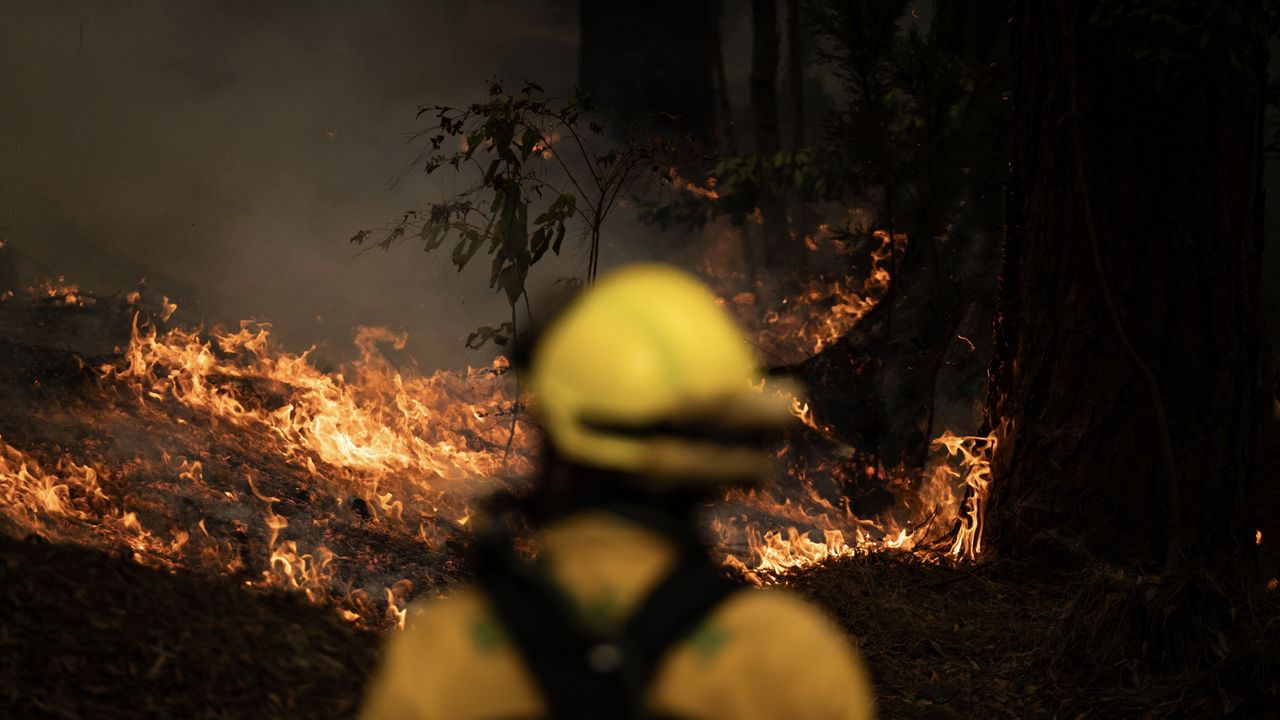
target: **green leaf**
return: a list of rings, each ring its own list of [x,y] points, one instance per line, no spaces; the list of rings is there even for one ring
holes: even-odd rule
[[[499,275],[505,262],[505,256],[501,254],[497,254],[494,258],[491,269],[491,274],[489,282],[489,286],[491,289],[495,288]]]
[[[540,139],[540,134],[533,127],[527,127],[523,132],[520,144],[520,148],[522,155],[522,159],[527,159],[530,155]]]
[[[479,233],[474,230],[467,230],[464,234],[463,238],[454,249],[452,255],[452,260],[460,272],[474,256],[482,243],[482,239]]]
[[[501,270],[498,277],[498,283],[505,292],[508,300],[514,306],[524,292],[524,284],[526,273],[520,271],[516,266],[508,265]]]
[[[527,205],[523,202],[520,187],[516,185],[512,185],[505,188],[506,198],[503,203],[502,214],[500,221],[499,233],[502,238],[507,255],[513,257],[525,251],[527,239]]]
[[[542,226],[531,237],[530,241],[531,257],[530,263],[536,263],[545,253],[549,247],[550,241],[546,226]]]
[[[551,247],[556,256],[560,254],[561,246],[566,233],[566,226],[562,221],[557,228],[555,237]]]
[[[470,159],[474,153],[484,142],[484,129],[481,127],[474,130],[466,136],[467,146],[464,156],[466,159]]]
[[[486,185],[490,185],[493,181],[495,173],[500,164],[500,159],[495,158],[490,163],[483,176],[482,184]]]
[[[442,244],[445,238],[445,226],[428,222],[423,225],[419,232],[420,238],[423,242],[423,252],[431,252],[439,248]]]

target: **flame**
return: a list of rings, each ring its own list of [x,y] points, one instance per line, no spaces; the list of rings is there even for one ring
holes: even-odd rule
[[[787,479],[777,486],[727,493],[725,506],[711,524],[719,538],[727,563],[762,585],[773,581],[779,575],[823,561],[867,552],[889,550],[913,551],[923,559],[951,558],[972,561],[982,553],[983,516],[990,479],[990,463],[1000,429],[986,436],[958,436],[947,431],[933,441],[934,457],[923,473],[912,473],[903,468],[887,469],[868,463],[855,454],[821,463],[811,469],[798,462],[787,467]],[[897,499],[892,509],[879,517],[861,517],[845,497],[833,502],[841,493],[819,490],[819,483],[842,485],[851,482],[855,473],[881,480]],[[798,404],[802,419],[812,427],[820,427],[805,404]]]
[[[0,494],[7,509],[25,511],[28,515],[29,527],[43,527],[43,517],[50,516],[82,521],[96,518],[98,505],[108,499],[100,486],[95,468],[77,464],[67,459],[60,460],[55,468],[47,471],[38,463],[0,438]]]
[[[0,437],[0,524],[54,539],[105,548],[126,547],[136,561],[159,567],[209,569],[251,585],[284,588],[333,606],[347,620],[375,627],[402,627],[414,588],[388,547],[413,548],[418,555],[444,547],[468,526],[475,514],[469,501],[505,477],[529,474],[536,438],[506,386],[507,361],[500,357],[487,367],[425,374],[391,364],[382,350],[404,348],[407,336],[380,328],[358,328],[355,337],[358,359],[332,370],[321,369],[310,350],[294,354],[274,346],[269,323],[246,320],[235,329],[166,327],[178,306],[165,296],[148,317],[141,290],[117,300],[134,315],[129,340],[116,359],[96,367],[102,406],[81,420],[101,434],[130,418],[157,437],[158,453],[122,457],[89,447],[71,450],[38,444],[21,450]],[[959,436],[947,432],[933,442],[933,458],[923,473],[887,467],[847,446],[815,461],[789,446],[780,451],[778,482],[753,490],[733,490],[711,521],[725,562],[759,582],[823,561],[874,550],[913,551],[924,557],[972,560],[982,552],[982,522],[997,436]],[[885,260],[907,238],[879,232],[870,235],[878,243],[864,276],[812,281],[761,312],[759,288],[722,293],[725,305],[746,322],[762,352],[773,358],[802,359],[827,347],[866,315],[890,286]],[[863,517],[842,490],[867,480],[885,486],[898,501],[878,517]],[[61,279],[29,294],[43,302],[82,306],[95,300]],[[792,411],[801,423],[821,434],[831,435],[804,398],[792,397]],[[805,241],[811,248],[840,241],[825,225]],[[725,287],[741,279],[724,276]],[[758,392],[778,392],[762,383]]]
[[[144,528],[136,512],[125,510],[123,504],[109,496],[104,490],[99,473],[95,468],[77,463],[64,455],[50,468],[0,438],[0,518],[30,533],[37,533],[49,539],[84,544],[127,547],[140,559],[154,565],[173,566],[179,553],[190,537],[185,533],[174,533],[172,541],[166,542]]]
[[[666,173],[665,178],[677,192],[684,192],[694,196],[713,201],[720,197],[716,189],[718,182],[716,177],[710,176],[705,180],[705,185],[700,185],[681,176],[675,167],[671,165]]]
[[[973,560],[982,550],[982,533],[986,502],[989,494],[991,476],[990,463],[997,446],[996,431],[985,437],[968,436],[962,438],[947,431],[932,444],[944,447],[949,457],[961,459],[961,478],[970,492],[964,508],[956,539],[950,550],[952,556]]]
[[[834,279],[815,279],[807,281],[798,291],[779,299],[770,307],[761,309],[759,289],[730,291],[745,285],[744,273],[725,271],[734,264],[725,260],[736,252],[737,240],[731,232],[721,232],[699,270],[720,293],[722,305],[729,309],[743,326],[749,328],[756,346],[771,363],[782,365],[795,364],[821,351],[846,334],[874,307],[890,286],[889,270],[884,266],[893,254],[888,232],[875,230],[870,236],[880,244],[868,254],[869,262],[865,277],[846,276]],[[841,242],[830,226],[823,224],[814,235],[805,239],[811,248]],[[907,241],[905,234],[897,233],[894,242],[901,253]]]
[[[813,464],[786,447],[779,458],[786,472],[776,487],[727,495],[728,508],[713,521],[728,563],[762,584],[783,573],[819,562],[863,552],[886,550],[914,551],[922,556],[975,560],[982,551],[982,522],[990,480],[990,463],[1000,429],[985,436],[960,436],[947,431],[933,441],[931,463],[922,471],[883,467],[847,446]],[[745,273],[732,271],[741,238],[723,226],[699,269],[718,291],[721,303],[747,328],[761,353],[771,364],[793,365],[827,348],[848,332],[872,310],[891,286],[887,260],[906,249],[907,236],[878,230],[868,235],[877,245],[869,253],[865,275],[812,280],[766,307],[760,307],[762,292],[744,289]],[[879,482],[897,499],[893,507],[879,517],[865,517],[848,504],[846,488],[865,479]],[[848,252],[858,232],[839,232],[827,223],[803,240],[810,251],[828,248],[838,254]],[[792,413],[805,425],[831,441],[835,438],[804,400],[792,397]],[[677,189],[700,193],[672,173]],[[851,211],[850,228],[856,219]]]
[[[142,298],[129,295],[121,304],[135,310],[129,343],[117,360],[97,367],[102,392],[97,409],[74,411],[92,436],[109,437],[114,426],[132,417],[145,434],[158,433],[155,452],[142,450],[133,458],[98,450],[100,442],[69,450],[59,447],[21,448],[0,437],[0,530],[104,548],[127,548],[137,562],[162,568],[199,568],[242,579],[245,584],[286,588],[335,606],[345,618],[373,626],[402,625],[411,583],[381,579],[400,570],[397,559],[383,554],[380,568],[367,568],[371,547],[329,528],[337,512],[384,538],[429,550],[455,538],[471,514],[470,499],[492,487],[490,478],[528,474],[535,440],[527,423],[511,421],[518,408],[505,389],[506,360],[498,357],[489,367],[425,374],[391,366],[381,348],[402,348],[407,337],[380,328],[360,328],[355,337],[359,358],[335,370],[320,370],[309,351],[296,355],[273,347],[269,324],[247,321],[233,331],[158,327],[177,307],[165,297],[151,322],[137,310]],[[370,598],[383,596],[388,587],[397,593],[385,610]],[[246,503],[262,503],[260,513],[247,512]],[[216,476],[210,476],[210,463],[218,457]],[[245,460],[225,462],[228,451]],[[186,450],[169,452],[176,441]]]
[[[260,432],[283,457],[305,464],[314,474],[316,461],[360,472],[367,501],[384,509],[395,508],[395,501],[378,493],[380,480],[391,475],[410,473],[426,482],[529,469],[522,452],[513,467],[492,450],[503,445],[502,428],[486,420],[495,405],[509,405],[498,391],[488,397],[472,397],[474,376],[501,375],[507,367],[505,359],[497,359],[488,369],[405,377],[385,360],[378,348],[383,343],[402,350],[408,336],[379,328],[359,328],[355,340],[361,356],[349,373],[323,373],[309,361],[310,350],[299,355],[269,350],[270,324],[243,321],[238,332],[215,332],[209,341],[198,332],[174,328],[161,336],[153,325],[140,324],[135,316],[132,339],[122,365],[103,365],[101,377],[131,386],[141,403],[170,400],[242,429]],[[275,408],[265,403],[254,387],[283,391],[283,399]],[[517,425],[519,448],[528,450],[529,438]]]

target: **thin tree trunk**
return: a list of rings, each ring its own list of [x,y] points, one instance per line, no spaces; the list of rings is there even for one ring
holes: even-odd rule
[[[777,82],[779,65],[779,37],[777,0],[752,0],[753,50],[750,79],[753,128],[756,156],[756,173],[759,180],[757,203],[763,217],[763,257],[767,267],[785,272],[790,270],[794,257],[788,251],[791,246],[785,208],[775,185],[774,158],[780,147]]]
[[[791,143],[793,153],[802,149],[805,144],[805,128],[806,122],[804,98],[804,67],[805,49],[803,45],[801,29],[800,4],[799,0],[787,0],[786,25],[786,32],[788,55],[788,79],[792,114]]]
[[[801,29],[801,12],[799,0],[786,0],[786,27],[788,78],[791,106],[791,135],[792,167],[794,175],[796,156],[804,147],[806,120],[804,98],[804,68],[806,49],[803,44]],[[804,268],[808,260],[804,239],[809,230],[804,198],[797,191],[791,201],[791,214],[796,240],[790,243],[795,267]]]
[[[777,81],[779,61],[779,38],[776,0],[752,0],[753,49],[750,76],[750,98],[753,122],[754,143],[757,155],[770,156],[778,150],[780,145],[778,121]]]
[[[738,148],[736,138],[736,131],[730,99],[725,67],[723,41],[720,24],[722,14],[719,0],[713,0],[715,7],[714,12],[716,19],[714,30],[713,44],[715,56],[714,75],[716,102],[718,112],[717,125],[722,153],[732,156],[738,155]]]

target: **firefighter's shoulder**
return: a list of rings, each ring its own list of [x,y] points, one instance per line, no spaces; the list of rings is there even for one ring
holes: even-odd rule
[[[850,638],[827,615],[795,593],[780,589],[742,590],[727,599],[699,625],[670,657],[657,681],[656,694],[668,708],[696,716],[750,718],[795,717],[868,720],[874,717],[874,697],[870,681]],[[726,701],[736,705],[728,715],[723,715]]]
[[[417,603],[410,608],[404,630],[389,638],[382,663],[366,695],[362,720],[423,720],[518,716],[539,709],[538,691],[523,666],[520,656],[481,592],[467,585],[453,590],[445,597]]]

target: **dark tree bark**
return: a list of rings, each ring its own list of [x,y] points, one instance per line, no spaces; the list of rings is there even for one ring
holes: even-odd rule
[[[805,126],[806,122],[804,96],[804,69],[806,49],[803,44],[801,28],[801,10],[799,0],[787,0],[786,9],[787,69],[791,108],[791,148],[793,153],[803,149],[805,142]]]
[[[776,0],[752,0],[752,27],[753,35],[752,58],[749,82],[754,142],[757,154],[765,156],[771,155],[778,150],[780,145],[778,119],[777,81],[779,62],[779,32]]]
[[[780,53],[780,39],[777,0],[752,0],[752,23],[753,39],[751,68],[749,81],[752,127],[757,163],[757,175],[761,180],[756,202],[762,216],[763,258],[767,267],[784,273],[790,270],[795,257],[789,233],[785,207],[771,172],[773,156],[781,149],[778,101],[778,77]]]
[[[1004,428],[995,466],[987,538],[1004,552],[1019,555],[1053,550],[1116,561],[1178,562],[1238,556],[1253,546],[1252,492],[1260,416],[1259,309],[1261,118],[1267,53],[1261,4],[1244,0],[1209,5],[1182,0],[1131,12],[1114,0],[1019,1],[1014,14],[1015,114],[1013,177],[1000,290],[988,415]]]
[[[713,27],[715,35],[712,41],[715,52],[713,75],[718,116],[717,121],[717,131],[720,153],[735,157],[738,153],[735,123],[730,98],[725,64],[723,43],[719,19],[722,13],[720,0],[712,0],[715,4],[714,13],[717,19]]]
[[[580,0],[579,84],[596,105],[615,117],[623,127],[610,130],[623,135],[630,129],[644,131],[665,130],[669,127],[654,120],[656,115],[674,115],[679,119],[678,134],[689,134],[710,149],[717,134],[718,114],[716,99],[715,70],[719,53],[719,2],[715,0],[654,0],[642,3]]]

